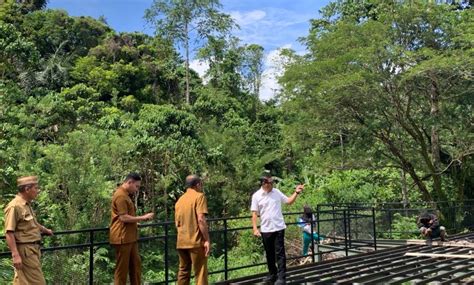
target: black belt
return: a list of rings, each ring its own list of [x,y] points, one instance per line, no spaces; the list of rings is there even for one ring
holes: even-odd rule
[[[16,244],[21,245],[40,245],[42,244],[41,241],[34,241],[32,242],[16,242]]]

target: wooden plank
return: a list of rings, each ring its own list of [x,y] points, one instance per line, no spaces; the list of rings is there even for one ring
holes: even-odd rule
[[[447,247],[459,247],[470,248],[474,248],[474,243],[451,242],[435,241],[417,240],[408,240],[407,239],[406,244],[423,245],[433,245]]]
[[[435,257],[454,258],[473,259],[474,259],[474,255],[470,255],[454,254],[442,254],[424,253],[409,252],[404,254],[406,255],[404,256],[418,256]]]

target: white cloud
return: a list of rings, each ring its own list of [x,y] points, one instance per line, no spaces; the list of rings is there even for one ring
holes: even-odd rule
[[[262,77],[262,84],[259,96],[261,100],[265,101],[273,98],[278,93],[281,88],[277,81],[277,78],[282,75],[284,71],[282,67],[283,59],[280,54],[280,50],[283,49],[287,49],[291,48],[291,44],[285,44],[281,49],[277,49],[271,51],[266,55],[264,63],[265,68]]]
[[[260,9],[247,11],[239,9],[228,12],[240,27],[240,30],[236,31],[236,35],[240,38],[243,43],[254,43],[263,46],[266,50],[266,55],[264,65],[264,71],[262,77],[262,83],[259,96],[261,100],[268,100],[275,97],[281,88],[276,79],[283,74],[282,65],[283,58],[280,55],[280,49],[285,48],[293,48],[297,54],[304,54],[306,49],[296,40],[300,37],[307,35],[309,23],[309,19],[314,18],[316,14],[314,10],[309,9],[304,11],[298,11],[286,8],[280,8],[267,6]]]
[[[240,27],[242,27],[253,24],[258,21],[266,17],[266,12],[261,10],[253,10],[248,12],[232,11],[230,13],[231,16]]]
[[[277,93],[279,92],[280,88],[275,76],[271,74],[266,74],[265,71],[263,77],[262,81],[262,85],[260,89],[260,93],[259,96],[260,100],[264,101],[268,101],[270,99],[274,98]]]
[[[198,73],[201,78],[205,81],[205,74],[209,67],[209,63],[207,61],[199,60],[196,59],[189,62],[189,67]]]
[[[308,31],[309,19],[314,18],[315,13],[310,11],[298,12],[292,10],[272,7],[267,7],[257,10],[245,11],[237,10],[228,12],[240,27],[240,30],[235,31],[235,35],[242,40],[243,43],[253,43],[258,44],[268,49],[275,49],[281,47],[282,42],[295,41],[296,47],[299,45],[296,41],[300,37],[306,35]]]

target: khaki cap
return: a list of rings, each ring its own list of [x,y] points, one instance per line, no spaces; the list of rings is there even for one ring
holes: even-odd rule
[[[25,176],[17,179],[17,186],[22,186],[34,184],[38,184],[38,177],[36,176]]]

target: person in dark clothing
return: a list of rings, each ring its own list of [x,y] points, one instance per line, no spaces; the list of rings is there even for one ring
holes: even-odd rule
[[[437,216],[434,214],[424,213],[419,217],[418,222],[417,221],[421,233],[423,236],[431,240],[431,239],[440,238],[441,241],[446,241],[446,234],[445,227],[441,226],[440,225]]]

